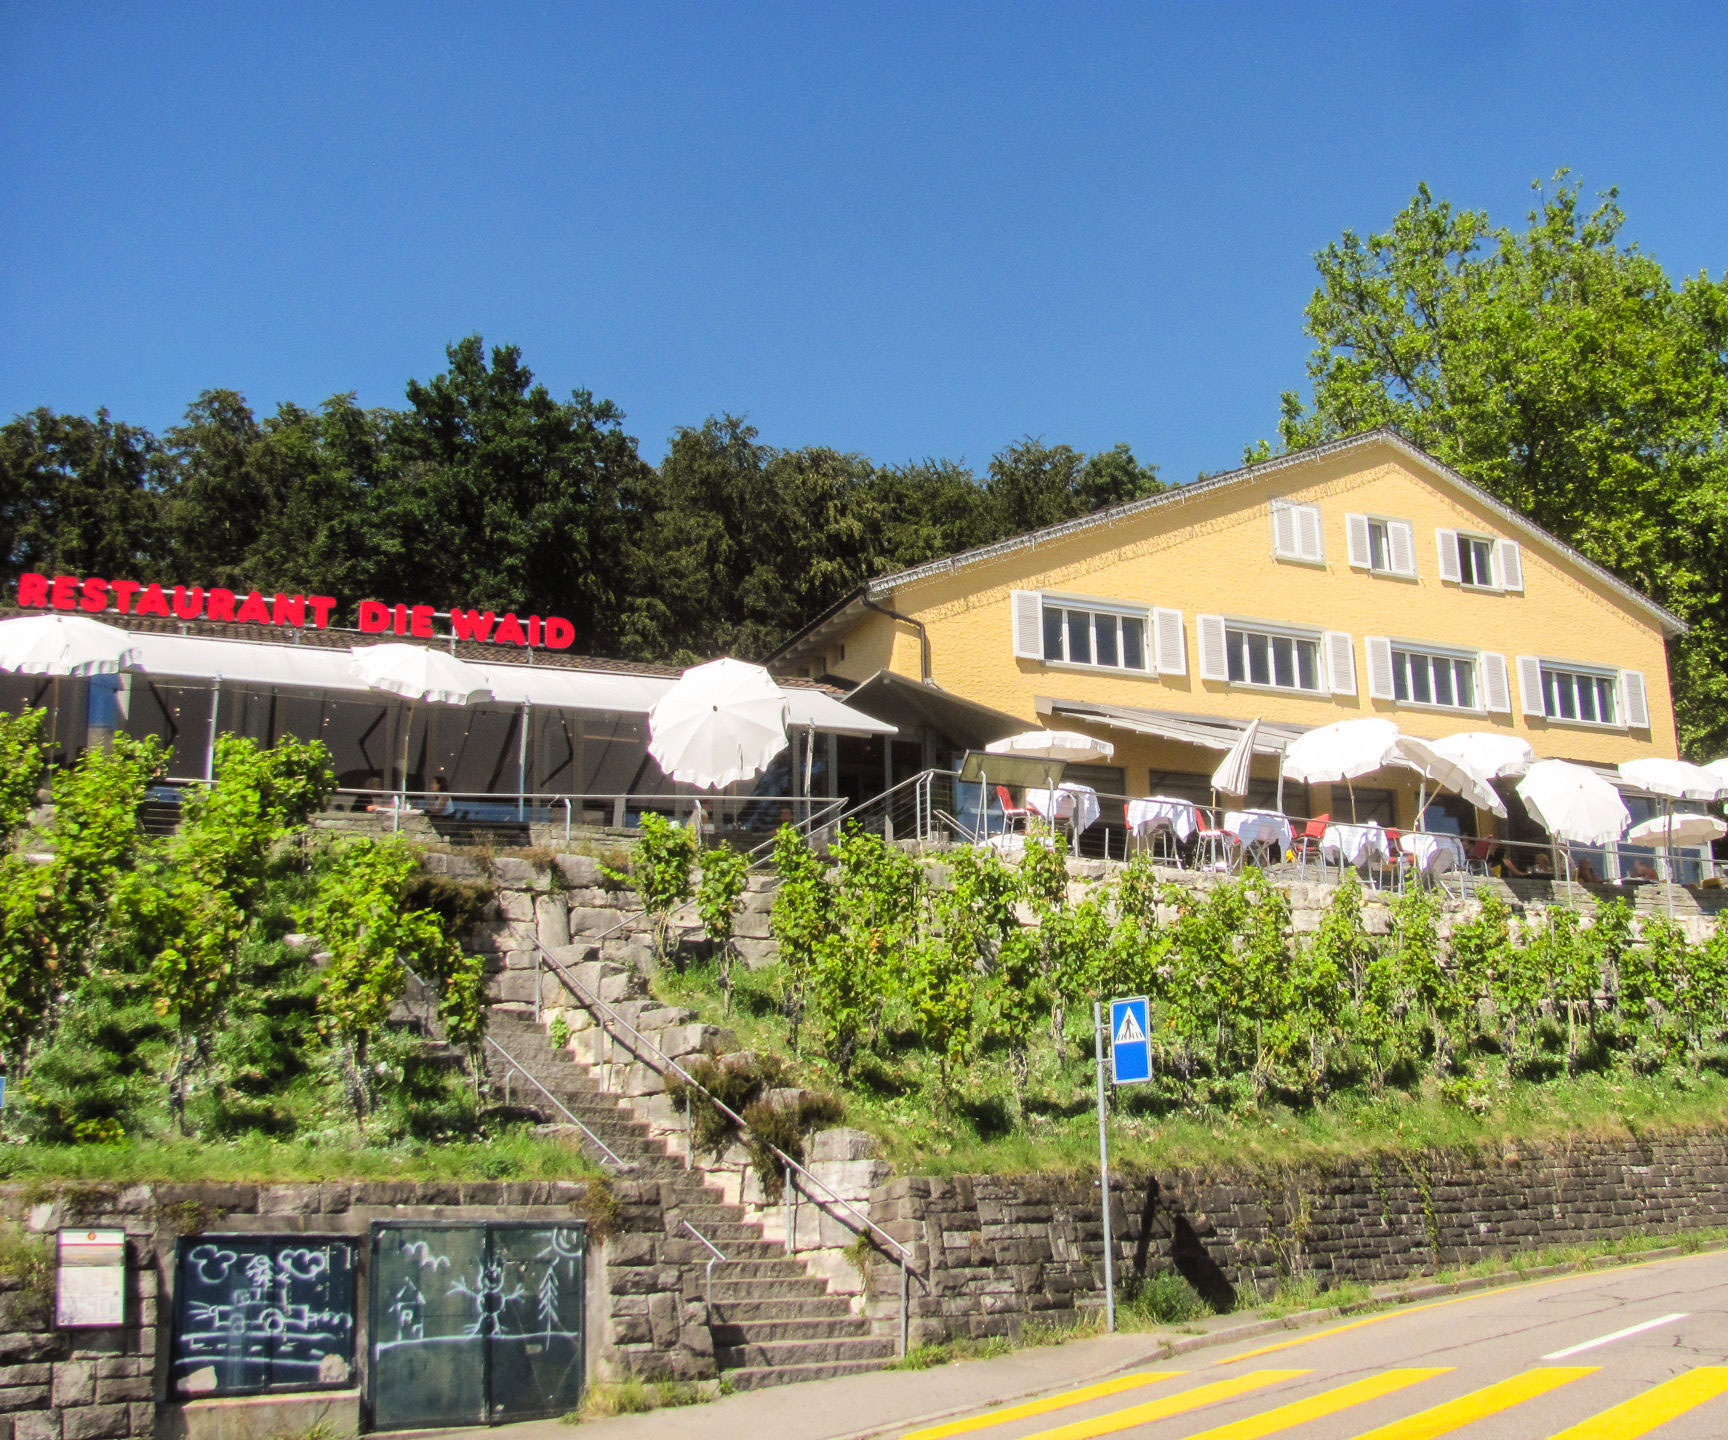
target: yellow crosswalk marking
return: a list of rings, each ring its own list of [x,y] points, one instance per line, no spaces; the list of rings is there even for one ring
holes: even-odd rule
[[[1021,1404],[994,1409],[986,1413],[910,1432],[902,1436],[900,1440],[945,1440],[950,1437],[1084,1403],[1181,1376],[1185,1371],[1142,1372],[1116,1377],[1100,1383],[1043,1397]]]
[[[1355,1440],[1432,1440],[1543,1394],[1597,1371],[1597,1367],[1543,1367],[1531,1370],[1365,1433]]]
[[[1634,1440],[1728,1390],[1728,1367],[1696,1367],[1553,1436],[1549,1440]]]
[[[1190,1440],[1254,1440],[1380,1397],[1421,1381],[1450,1372],[1451,1367],[1394,1369],[1234,1422],[1196,1434]]]
[[[1307,1369],[1252,1371],[1148,1402],[1040,1432],[1024,1440],[1089,1440],[1160,1420],[1230,1399],[1263,1387],[1309,1374]]]

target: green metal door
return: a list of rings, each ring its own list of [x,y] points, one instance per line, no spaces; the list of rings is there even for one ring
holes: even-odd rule
[[[434,1224],[377,1221],[372,1228],[368,1387],[371,1426],[381,1430],[481,1424],[562,1414],[580,1404],[584,1371],[585,1231],[581,1225],[554,1226],[505,1222]]]

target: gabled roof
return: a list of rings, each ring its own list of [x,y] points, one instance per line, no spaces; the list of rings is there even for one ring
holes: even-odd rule
[[[1380,427],[1208,477],[1151,496],[869,580],[780,646],[769,658],[770,663],[859,609],[865,599],[881,600],[898,590],[1092,530],[1105,529],[1154,510],[1179,507],[1222,490],[1247,485],[1284,470],[1378,444],[1389,446],[1501,519],[1507,527],[1593,577],[1651,619],[1666,634],[1683,634],[1690,628],[1684,621],[1388,426]]]

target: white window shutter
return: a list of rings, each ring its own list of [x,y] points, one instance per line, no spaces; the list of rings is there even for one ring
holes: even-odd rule
[[[1313,506],[1303,506],[1295,508],[1298,536],[1298,554],[1301,559],[1314,562],[1322,562],[1324,558],[1323,534],[1320,509]]]
[[[1632,729],[1649,729],[1650,723],[1646,685],[1643,673],[1635,670],[1622,670],[1620,674],[1620,688],[1624,711],[1624,723]]]
[[[1497,542],[1496,570],[1495,581],[1501,590],[1521,592],[1524,588],[1520,547],[1517,542],[1503,539]]]
[[[1461,571],[1459,559],[1457,531],[1448,529],[1441,529],[1436,531],[1439,574],[1442,580],[1461,584]]]
[[[1152,611],[1156,671],[1162,675],[1186,675],[1185,634],[1183,624],[1183,612],[1179,610],[1158,608]]]
[[[1517,659],[1522,713],[1527,716],[1542,716],[1546,714],[1543,695],[1540,658],[1520,655]]]
[[[1043,659],[1042,604],[1040,592],[1016,590],[1012,592],[1012,619],[1013,653],[1017,658]]]
[[[1368,636],[1364,640],[1367,666],[1369,695],[1371,699],[1395,700],[1395,693],[1392,651],[1389,639],[1385,637]]]
[[[1275,500],[1270,503],[1274,556],[1295,558],[1299,555],[1296,522],[1293,508],[1287,501]]]
[[[1490,712],[1510,714],[1511,702],[1507,662],[1504,655],[1485,651],[1479,657],[1480,690],[1483,708]]]
[[[1368,516],[1359,514],[1346,514],[1347,563],[1353,568],[1371,568],[1372,559]]]
[[[1216,615],[1197,615],[1196,620],[1201,679],[1227,681],[1229,677],[1224,617]]]
[[[1353,642],[1352,636],[1345,632],[1327,631],[1322,638],[1327,662],[1329,687],[1333,694],[1355,695],[1357,690]]]
[[[1386,523],[1392,571],[1402,576],[1414,577],[1417,573],[1415,557],[1413,526],[1407,521],[1391,521]]]

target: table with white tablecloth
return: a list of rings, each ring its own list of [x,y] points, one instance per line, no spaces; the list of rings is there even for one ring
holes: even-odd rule
[[[1388,857],[1389,848],[1385,832],[1376,821],[1363,824],[1329,823],[1322,836],[1320,846],[1322,858],[1337,863],[1345,863],[1359,867],[1382,861]]]
[[[1235,837],[1245,852],[1259,851],[1263,863],[1282,858],[1293,842],[1293,831],[1286,817],[1277,811],[1250,810],[1226,812],[1223,818],[1223,829]]]
[[[1130,832],[1137,837],[1144,837],[1160,829],[1169,829],[1178,841],[1188,842],[1200,827],[1197,808],[1193,802],[1177,798],[1154,796],[1130,800],[1126,807],[1126,819]]]
[[[1431,879],[1465,867],[1465,852],[1461,841],[1456,836],[1430,833],[1406,833],[1399,838],[1400,850],[1414,859],[1422,874]]]
[[[1029,788],[1025,793],[1025,802],[1028,808],[1046,820],[1070,826],[1075,835],[1081,833],[1098,820],[1102,810],[1096,792],[1092,787],[1072,782],[1064,782],[1054,790],[1043,788]]]

